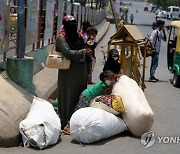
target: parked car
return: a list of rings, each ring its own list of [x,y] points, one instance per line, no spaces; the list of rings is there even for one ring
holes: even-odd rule
[[[166,18],[167,16],[167,12],[165,11],[160,11],[159,13],[158,11],[157,17],[160,18]]]
[[[156,15],[163,10],[157,9],[155,12]]]
[[[81,4],[77,2],[74,2],[73,5],[81,6]]]
[[[170,19],[180,19],[180,7],[176,6],[170,6],[168,7],[167,18]]]

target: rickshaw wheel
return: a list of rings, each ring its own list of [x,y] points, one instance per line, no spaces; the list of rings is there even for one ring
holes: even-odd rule
[[[177,75],[175,72],[173,78],[173,83],[174,87],[176,87],[180,88],[180,75]]]

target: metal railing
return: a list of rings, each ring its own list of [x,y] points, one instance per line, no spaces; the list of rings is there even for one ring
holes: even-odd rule
[[[79,30],[83,21],[89,21],[91,25],[96,25],[100,23],[104,20],[105,16],[105,11],[104,9],[98,10],[88,7],[81,6],[77,5],[73,5],[72,3],[68,2],[64,2],[64,0],[59,0],[58,3],[55,3],[53,9],[53,24],[52,35],[50,38],[46,39],[44,38],[47,25],[46,10],[47,12],[49,6],[44,6],[43,2],[40,0],[39,3],[39,8],[38,17],[33,17],[38,19],[38,24],[37,31],[36,35],[37,39],[34,43],[34,40],[31,35],[31,32],[27,32],[27,27],[30,25],[27,25],[27,21],[28,17],[27,18],[28,7],[29,7],[27,3],[25,5],[25,14],[26,16],[25,21],[26,45],[25,52],[38,49],[54,42],[57,36],[62,25],[62,21],[64,14],[70,14],[74,15],[78,22],[78,26]],[[17,38],[16,36],[17,30],[17,6],[13,6],[13,11],[15,12],[10,12],[11,8],[11,6],[10,5],[6,5],[6,10],[5,14],[6,18],[7,16],[5,33],[3,42],[0,42],[0,61],[5,61],[9,57],[16,56]],[[0,4],[0,8],[1,11],[3,6],[3,5]],[[3,2],[0,0],[0,3]]]

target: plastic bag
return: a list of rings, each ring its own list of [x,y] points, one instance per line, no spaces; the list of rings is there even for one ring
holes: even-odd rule
[[[33,146],[42,149],[48,146],[48,145],[55,144],[58,140],[60,135],[61,125],[60,120],[58,116],[55,112],[53,107],[48,101],[35,97],[32,104],[29,112],[26,118],[22,121],[21,121],[19,126],[20,132],[21,133],[24,146],[27,147]]]
[[[101,109],[97,108],[88,107],[86,108],[82,108],[76,111],[72,116],[70,120],[70,125],[71,135],[73,139],[78,141],[81,143],[92,143],[102,139],[104,139],[120,133],[126,130],[127,127],[122,119],[116,116]]]

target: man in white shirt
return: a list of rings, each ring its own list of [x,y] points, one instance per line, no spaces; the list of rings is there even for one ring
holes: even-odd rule
[[[155,75],[154,77],[156,69],[158,66],[159,55],[161,46],[161,40],[166,41],[166,36],[164,27],[165,23],[164,21],[160,20],[158,20],[157,23],[157,27],[152,33],[150,37],[150,42],[151,40],[152,48],[154,49],[154,53],[153,51],[151,58],[152,56],[150,71],[150,76],[149,81],[159,81],[159,79],[155,78]]]

